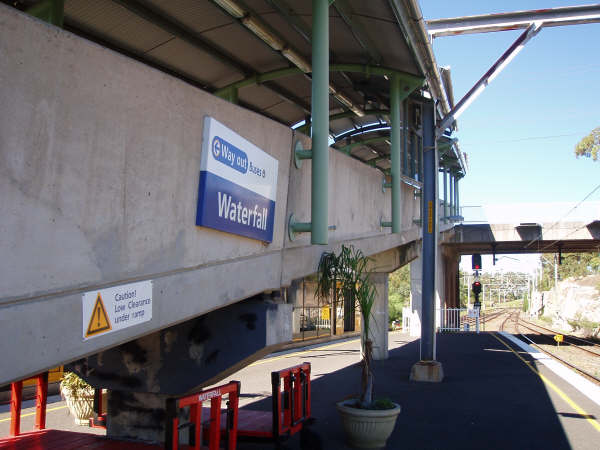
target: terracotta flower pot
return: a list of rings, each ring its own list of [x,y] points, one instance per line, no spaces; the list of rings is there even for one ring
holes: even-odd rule
[[[362,409],[349,406],[356,403],[355,398],[337,403],[336,406],[340,415],[347,442],[351,446],[359,448],[381,448],[385,447],[386,443],[394,428],[397,417],[401,410],[400,406],[394,403],[394,409],[374,410]]]

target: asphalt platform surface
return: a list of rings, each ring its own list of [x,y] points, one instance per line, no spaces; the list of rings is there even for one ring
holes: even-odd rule
[[[391,399],[401,405],[402,410],[386,449],[581,449],[600,449],[600,407],[498,333],[457,333],[437,335],[437,354],[446,375],[442,383],[410,382],[409,375],[411,367],[419,358],[419,341],[399,332],[391,332],[389,336],[389,359],[375,362],[375,397]],[[306,361],[312,363],[312,416],[316,419],[310,430],[312,441],[310,446],[302,446],[299,434],[287,439],[281,448],[291,450],[350,449],[344,442],[340,421],[335,406],[336,402],[358,392],[360,380],[360,352],[357,338],[272,355],[251,365],[224,380],[241,380],[241,408],[271,410],[270,373]],[[239,442],[238,449],[275,449],[275,444],[264,442]],[[49,426],[55,428],[61,428],[50,414],[59,415],[72,430],[72,419],[61,409],[49,414]],[[0,413],[0,423],[7,415],[3,409]],[[5,421],[0,428],[8,428]],[[78,431],[87,431],[80,426]],[[501,340],[514,349],[508,348]]]
[[[600,428],[594,427],[587,419],[595,420],[600,418],[600,407],[540,365],[508,340],[495,333],[458,333],[437,335],[437,354],[446,375],[442,383],[410,382],[409,377],[411,367],[419,358],[419,342],[399,333],[390,333],[390,349],[389,360],[375,362],[375,397],[389,397],[401,405],[402,411],[386,448],[391,449],[554,449],[600,449]],[[356,364],[330,372],[312,382],[312,414],[317,420],[311,428],[319,437],[323,449],[350,449],[345,443],[336,409],[335,402],[358,390],[360,367]],[[307,351],[297,360],[312,360],[314,374],[318,375],[321,363],[315,359],[327,358],[326,354],[319,353]],[[329,358],[334,362],[336,353],[358,350],[358,340],[328,350]],[[299,436],[295,436],[286,442],[284,448],[301,449]],[[545,379],[559,389],[566,399],[551,389],[532,368],[539,371]],[[257,449],[270,448],[260,444],[241,444],[239,448]],[[246,407],[269,409],[268,399]],[[497,339],[503,340],[516,350],[516,354]],[[575,409],[573,405],[581,406],[585,411]]]

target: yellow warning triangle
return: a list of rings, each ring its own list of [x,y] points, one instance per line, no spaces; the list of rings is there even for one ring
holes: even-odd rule
[[[101,297],[100,293],[98,293],[96,300],[89,323],[85,337],[89,337],[93,335],[101,333],[112,329],[110,322],[107,315],[106,310]]]

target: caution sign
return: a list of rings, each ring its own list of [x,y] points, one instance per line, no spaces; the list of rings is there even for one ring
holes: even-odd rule
[[[143,281],[85,293],[82,297],[82,336],[85,340],[108,334],[126,328],[138,325],[152,319],[152,281]]]
[[[101,333],[112,329],[110,322],[107,315],[105,307],[103,303],[102,298],[100,293],[98,293],[97,297],[87,329],[85,336],[87,338],[95,334]]]
[[[324,320],[330,320],[330,308],[328,307],[322,307],[321,310],[321,319]]]

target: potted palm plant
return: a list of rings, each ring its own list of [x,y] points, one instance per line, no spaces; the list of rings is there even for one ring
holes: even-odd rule
[[[89,419],[93,416],[94,398],[94,388],[74,373],[72,372],[66,372],[60,382],[60,391],[66,402],[70,412],[74,417],[75,423],[79,425],[89,425]]]
[[[360,448],[379,448],[384,447],[394,428],[397,417],[401,410],[400,406],[388,399],[373,400],[372,343],[369,334],[373,307],[377,293],[374,283],[370,280],[369,259],[361,251],[352,247],[343,246],[339,254],[325,253],[321,259],[318,272],[317,295],[322,297],[328,288],[336,296],[341,295],[345,301],[354,301],[362,314],[361,341],[362,368],[361,377],[361,392],[359,397],[341,401],[336,404],[342,423],[348,445]]]

